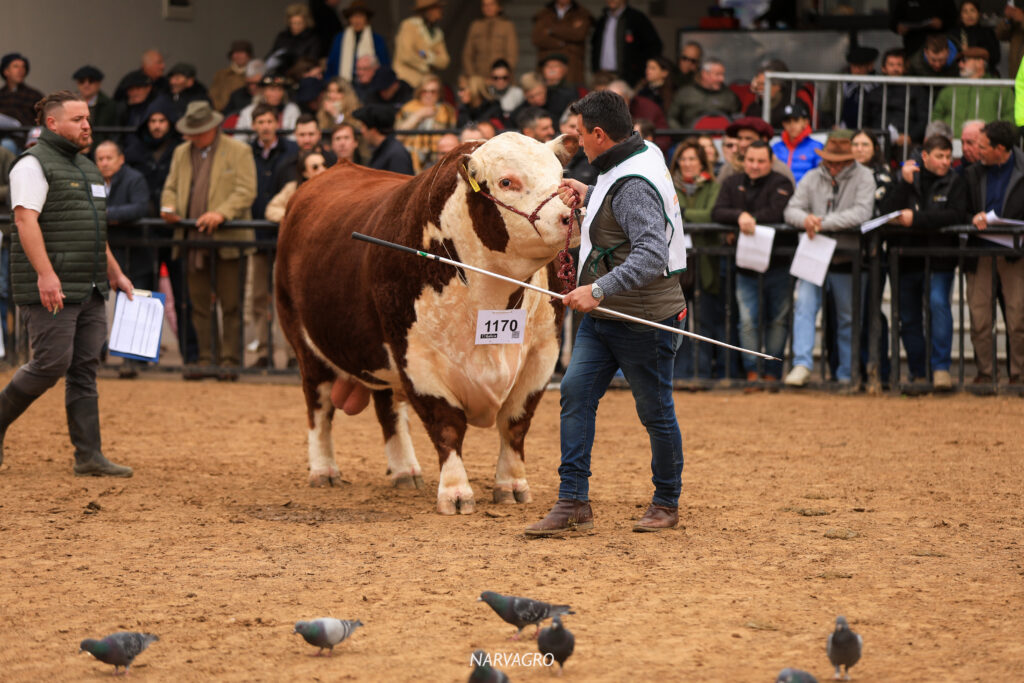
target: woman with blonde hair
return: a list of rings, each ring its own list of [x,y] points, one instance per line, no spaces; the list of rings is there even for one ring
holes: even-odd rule
[[[325,87],[319,108],[316,114],[318,125],[323,130],[331,130],[338,124],[348,119],[352,112],[360,107],[361,103],[350,81],[341,77],[330,79]]]
[[[461,75],[458,80],[457,100],[458,110],[457,126],[461,128],[471,122],[484,121],[501,117],[501,106],[492,96],[487,81],[482,77],[474,75]]]
[[[395,126],[399,130],[435,130],[456,128],[457,114],[453,107],[442,100],[442,82],[438,76],[430,74],[425,76],[415,91],[413,99],[408,102],[399,110]],[[403,143],[412,156],[415,173],[436,160],[438,135],[405,135]]]

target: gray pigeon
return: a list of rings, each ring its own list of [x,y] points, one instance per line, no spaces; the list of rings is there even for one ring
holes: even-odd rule
[[[482,650],[478,650],[473,653],[472,661],[474,664],[474,669],[469,678],[467,683],[509,683],[510,679],[504,672],[493,668],[490,664],[487,654]]]
[[[317,656],[322,654],[323,649],[329,649],[328,657],[333,653],[333,647],[346,639],[359,627],[363,626],[362,622],[358,620],[353,621],[330,618],[320,618],[310,621],[300,621],[296,622],[293,633],[300,633],[306,642],[319,648]]]
[[[538,647],[540,652],[546,656],[550,654],[560,664],[559,675],[561,675],[565,662],[573,652],[575,639],[573,634],[561,624],[561,616],[556,614],[553,618],[551,626],[540,630],[538,637]]]
[[[779,672],[776,683],[818,683],[817,679],[811,674],[805,671],[788,667]]]
[[[850,680],[849,669],[860,660],[862,648],[862,637],[851,630],[845,617],[839,615],[836,619],[835,631],[827,638],[827,653],[830,661],[835,668],[834,679],[840,679],[840,667],[845,666],[846,670],[845,680]]]
[[[119,667],[123,666],[126,675],[134,659],[153,642],[159,640],[158,636],[152,634],[135,632],[117,632],[99,640],[91,639],[81,640],[79,653],[88,652],[101,662],[114,665],[116,675]]]
[[[570,610],[570,605],[554,605],[526,598],[501,595],[492,591],[484,591],[477,600],[484,601],[506,622],[516,626],[518,631],[510,637],[517,641],[523,628],[528,625],[533,624],[538,628],[534,633],[534,638],[538,634],[541,622],[558,614],[576,614]]]

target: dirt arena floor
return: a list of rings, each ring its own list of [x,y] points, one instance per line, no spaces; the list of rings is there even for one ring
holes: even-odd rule
[[[612,391],[601,404],[591,490],[597,525],[594,533],[566,539],[526,540],[521,530],[544,514],[557,494],[558,396],[545,396],[526,445],[533,504],[498,506],[490,503],[497,439],[492,431],[470,430],[465,461],[479,504],[472,516],[445,518],[434,513],[438,466],[419,423],[413,432],[428,487],[421,491],[396,491],[386,485],[384,456],[372,411],[336,421],[335,440],[346,485],[312,490],[306,483],[304,409],[297,384],[185,382],[170,379],[100,380],[105,453],[137,470],[132,480],[72,478],[60,386],[41,399],[7,433],[0,485],[0,680],[107,681],[113,669],[78,651],[79,640],[121,630],[144,630],[162,638],[138,658],[130,678],[163,681],[466,681],[475,648],[503,656],[536,652],[534,640],[508,641],[512,629],[476,598],[483,589],[569,603],[577,613],[564,621],[578,639],[564,681],[771,681],[783,666],[804,667],[824,681],[831,673],[823,645],[836,615],[844,614],[864,639],[864,656],[852,673],[856,681],[998,681],[1019,677],[1024,623],[1024,399],[1008,397],[875,398],[809,394],[680,393],[676,396],[686,454],[680,530],[638,535],[629,530],[649,499],[649,448],[627,392]],[[297,619],[330,615],[366,623],[329,658],[319,658],[291,629]],[[543,667],[505,667],[513,681],[549,681],[554,673]]]

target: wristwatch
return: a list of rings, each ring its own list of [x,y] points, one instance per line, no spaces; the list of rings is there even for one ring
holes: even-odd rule
[[[604,298],[604,293],[600,286],[596,284],[592,284],[592,288],[591,293],[592,297],[596,300],[600,300]]]

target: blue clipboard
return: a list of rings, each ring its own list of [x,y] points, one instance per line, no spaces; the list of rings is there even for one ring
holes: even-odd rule
[[[115,303],[114,320],[108,344],[109,355],[155,363],[159,361],[160,351],[160,343],[166,303],[166,294],[138,289],[133,289],[134,302],[128,300],[124,292],[118,291]],[[152,351],[152,356],[145,353],[147,348]]]

